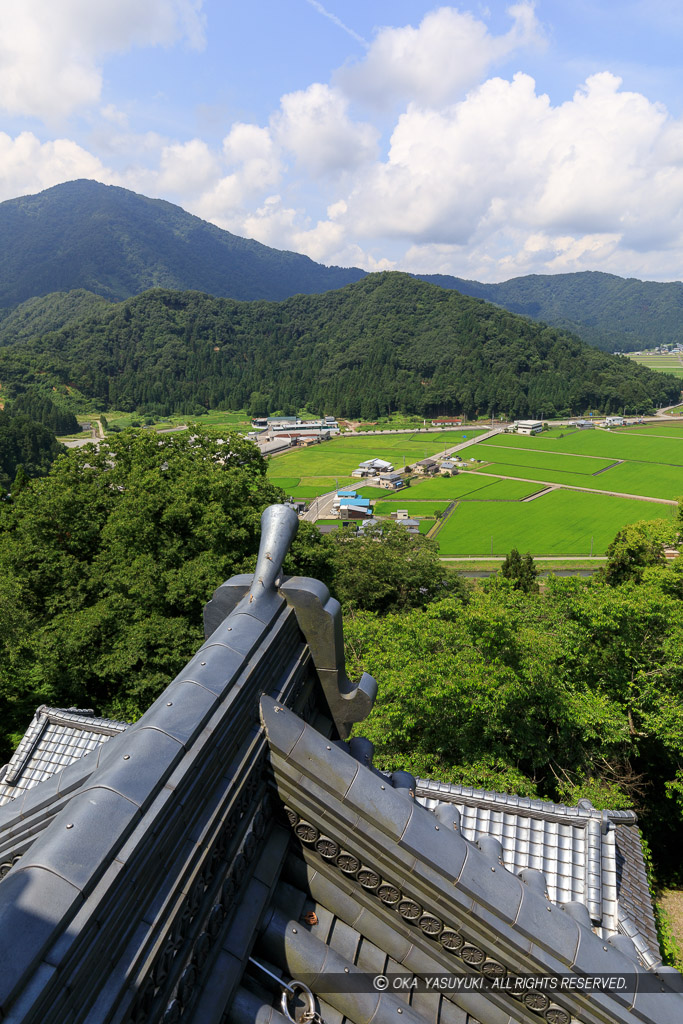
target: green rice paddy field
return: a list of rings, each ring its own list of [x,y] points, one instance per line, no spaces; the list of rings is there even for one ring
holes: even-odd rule
[[[530,479],[555,484],[675,500],[683,493],[683,429],[677,434],[674,426],[665,429],[668,433],[653,435],[646,429],[609,433],[605,431],[577,431],[562,437],[553,431],[553,437],[523,437],[516,435],[500,435],[477,446],[477,451],[487,459],[483,471],[523,479]]]
[[[683,377],[683,365],[677,354],[671,353],[642,352],[644,353],[629,354],[629,357],[639,364],[644,365],[652,369],[678,377]]]
[[[436,534],[442,557],[486,556],[492,554],[505,555],[513,546],[536,555],[601,555],[623,525],[643,519],[674,518],[678,510],[674,503],[683,493],[683,425],[672,424],[588,431],[554,428],[535,437],[500,434],[463,452],[463,458],[481,459],[456,476],[413,480],[410,488],[397,493],[366,486],[360,492],[376,501],[375,513],[384,516],[401,507],[420,520],[422,533],[433,525],[435,513],[454,501],[457,507]],[[270,460],[270,478],[298,497],[309,498],[354,481],[348,475],[364,458],[383,457],[400,467],[459,443],[463,432],[456,431],[435,435],[408,435],[361,438],[349,437]],[[521,500],[543,489],[549,483],[556,489],[530,501]],[[624,497],[620,494],[665,499],[673,504]]]
[[[297,500],[309,500],[334,488],[361,482],[352,480],[350,474],[364,459],[379,458],[391,462],[398,469],[440,452],[447,448],[480,435],[486,431],[464,428],[457,431],[392,435],[381,435],[374,437],[353,437],[346,435],[321,444],[286,453],[268,460],[268,475],[271,481]]]
[[[444,511],[449,503],[454,501],[503,502],[517,501],[539,490],[539,486],[516,480],[498,480],[473,474],[470,476],[460,475],[450,478],[435,478],[413,485],[410,489],[384,496],[386,491],[374,507],[377,515],[389,515],[398,508],[408,508],[410,516],[434,516],[434,509]],[[376,497],[369,493],[369,488],[364,493],[364,497]]]
[[[506,504],[502,513],[500,505],[463,502],[459,504],[437,535],[441,556],[504,555],[516,546],[521,552],[530,551],[535,555],[582,555],[591,553],[591,538],[593,554],[602,554],[619,530],[628,523],[643,519],[674,518],[677,507],[603,495],[594,495],[558,489],[531,502]]]

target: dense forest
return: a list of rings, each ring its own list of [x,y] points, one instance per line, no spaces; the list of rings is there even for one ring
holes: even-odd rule
[[[300,254],[272,249],[253,240],[243,239],[191,215],[175,205],[94,181],[80,180],[58,185],[39,194],[0,202],[0,345],[5,334],[25,335],[26,327],[36,333],[62,324],[40,325],[41,307],[31,303],[13,323],[2,323],[20,303],[52,293],[80,290],[80,304],[87,304],[83,289],[112,301],[124,300],[153,287],[198,291],[233,299],[278,301],[293,295],[325,292],[362,279],[366,272],[357,268],[325,267]],[[553,275],[529,275],[493,285],[446,275],[414,275],[422,280],[503,306],[501,307],[577,334],[590,344],[607,351],[627,351],[680,341],[679,327],[683,310],[683,282],[644,282],[595,271]],[[63,324],[69,318],[68,299],[61,314]]]
[[[120,300],[154,287],[203,290],[216,295],[244,299],[279,299],[298,293],[312,293],[340,287],[364,276],[363,270],[321,266],[304,255],[272,249],[253,240],[238,237],[192,215],[166,201],[150,199],[125,189],[84,179],[60,184],[35,195],[0,202],[0,309],[10,309],[32,297],[84,288],[108,299]]]
[[[375,764],[442,779],[575,803],[583,795],[600,807],[636,807],[663,874],[677,874],[683,813],[683,559],[665,565],[656,533],[665,523],[626,527],[612,547],[606,573],[591,579],[551,579],[540,593],[529,578],[499,576],[474,587],[443,568],[432,545],[389,524],[381,536],[360,540],[343,533],[325,536],[303,523],[284,570],[323,579],[344,606],[348,669],[369,671],[380,681],[379,697],[371,718],[359,728],[377,745]],[[140,715],[202,642],[201,609],[217,585],[233,573],[254,569],[261,509],[282,496],[265,477],[265,463],[248,440],[199,430],[161,437],[144,431],[126,431],[107,440],[98,451],[91,446],[62,454],[46,477],[29,481],[10,502],[0,503],[0,707],[2,754],[7,755],[40,703],[95,708],[99,713],[130,719]]]
[[[486,284],[443,275],[419,275],[423,280],[498,304],[508,310],[576,333],[586,342],[605,351],[633,351],[682,342],[681,323],[683,319],[683,284],[679,281],[663,283],[627,279],[600,272],[579,272],[554,275],[530,275],[495,284]]]
[[[54,459],[62,449],[55,436],[55,428],[42,420],[66,416],[66,421],[77,424],[72,414],[63,414],[46,399],[34,404],[35,412],[39,414],[37,419],[25,406],[32,403],[30,399],[23,401],[19,400],[11,410],[0,410],[0,495],[6,494],[14,483],[20,484],[24,477],[40,476],[48,472]]]
[[[41,382],[75,388],[103,408],[197,415],[210,408],[295,411],[307,405],[318,412],[369,419],[397,410],[422,415],[449,414],[551,417],[583,413],[588,410],[642,412],[679,400],[679,382],[621,358],[604,354],[560,330],[540,325],[487,303],[429,285],[402,274],[384,272],[324,295],[297,296],[279,303],[243,303],[196,293],[154,290],[116,305],[98,306],[57,330],[0,349],[0,379],[9,395]]]
[[[106,308],[109,304],[106,299],[85,290],[79,289],[66,292],[55,292],[46,297],[35,297],[27,300],[11,310],[0,310],[0,346],[18,343],[48,332],[57,330],[97,310]]]

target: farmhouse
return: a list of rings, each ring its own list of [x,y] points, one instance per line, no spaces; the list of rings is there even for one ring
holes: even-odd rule
[[[625,422],[624,418],[621,416],[607,416],[605,419],[604,424],[606,427],[619,426],[623,426]]]
[[[515,421],[514,425],[517,433],[528,435],[533,435],[541,432],[543,428],[543,421],[525,420],[523,421]]]
[[[405,486],[405,481],[401,472],[399,471],[392,471],[394,472],[380,473],[379,478],[379,486],[386,489],[397,490]]]
[[[425,475],[433,475],[439,471],[439,464],[433,459],[428,458],[415,463],[415,469],[417,473]]]
[[[432,426],[437,427],[453,427],[462,425],[462,419],[440,418],[431,421]]]
[[[262,455],[272,455],[286,450],[293,446],[297,445],[297,439],[281,436],[276,439],[259,441],[259,449]]]
[[[394,466],[390,463],[384,460],[378,458],[374,458],[361,462],[356,470],[352,471],[351,476],[355,478],[371,477],[378,476],[382,473],[389,473],[394,470]]]
[[[339,506],[339,518],[342,520],[363,520],[372,516],[372,510],[369,504],[344,503]]]
[[[375,769],[372,743],[350,732],[372,709],[378,685],[366,672],[354,683],[345,671],[340,607],[319,581],[283,575],[282,564],[299,522],[292,510],[277,505],[264,512],[262,543],[254,575],[234,577],[216,590],[204,613],[206,642],[150,709],[134,725],[97,719],[89,712],[41,708],[1,779],[0,1002],[4,1019],[20,1024],[108,1023],[117,1024],[285,1024],[297,1020],[360,1024],[436,1024],[571,1024],[582,1021],[606,1024],[679,1024],[683,1013],[680,974],[661,965],[635,813],[599,810],[586,799],[572,807]],[[631,979],[625,991],[617,985],[592,985],[599,977]],[[428,977],[448,979],[446,986],[425,984]]]

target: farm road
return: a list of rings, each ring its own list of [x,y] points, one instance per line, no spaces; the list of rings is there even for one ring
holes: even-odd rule
[[[654,497],[632,494],[624,492],[618,492],[566,484],[551,484],[547,481],[524,477],[525,478],[503,476],[499,473],[486,473],[485,471],[475,470],[474,472],[478,476],[492,477],[497,479],[518,480],[522,479],[526,482],[536,483],[544,486],[549,489],[564,489],[592,493],[598,495],[606,495],[677,506],[678,502],[673,500]]]

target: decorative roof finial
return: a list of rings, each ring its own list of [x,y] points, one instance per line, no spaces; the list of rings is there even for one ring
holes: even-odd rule
[[[258,556],[253,581],[249,595],[250,600],[256,600],[263,592],[271,593],[275,592],[275,581],[280,577],[284,560],[298,529],[298,517],[292,508],[284,505],[271,505],[264,510],[261,519],[261,537]]]

